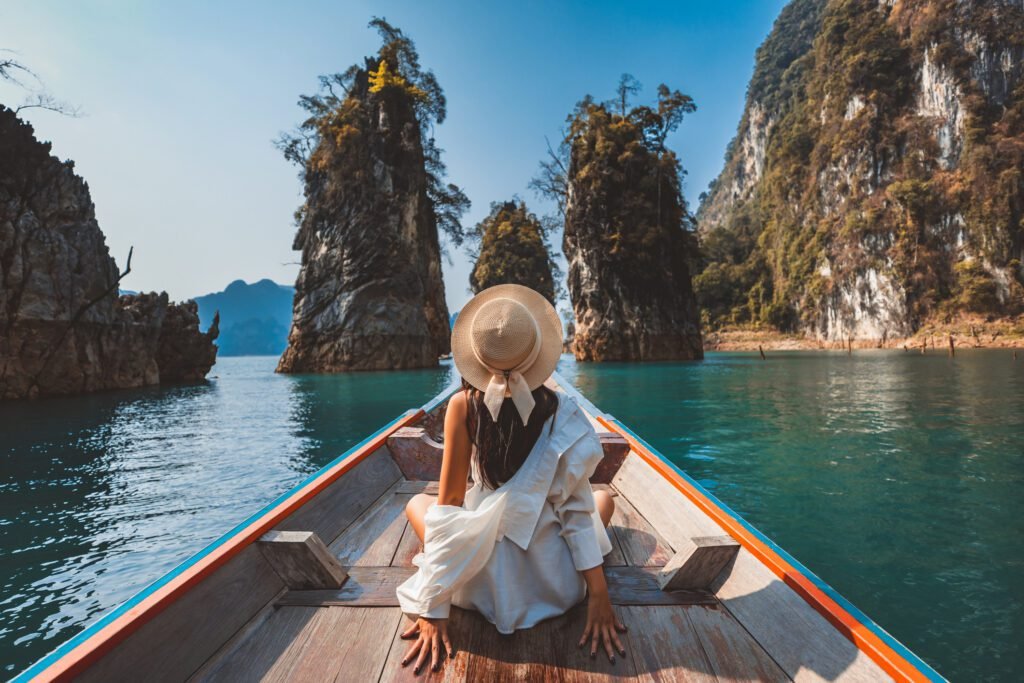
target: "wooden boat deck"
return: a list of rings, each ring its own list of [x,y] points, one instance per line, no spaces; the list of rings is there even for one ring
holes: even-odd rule
[[[627,654],[612,665],[603,653],[594,658],[576,646],[585,622],[585,604],[534,628],[503,637],[477,613],[453,608],[451,631],[457,654],[439,673],[425,673],[417,677],[399,662],[409,645],[398,636],[410,623],[398,607],[394,588],[411,574],[419,542],[403,515],[406,502],[418,491],[436,492],[436,483],[412,482],[401,479],[389,488],[329,546],[351,572],[342,590],[285,592],[261,618],[223,648],[193,679],[197,681],[280,680],[302,681],[441,680],[449,681],[540,680],[760,680],[791,680],[711,592],[661,592],[653,573],[670,559],[674,549],[621,492],[605,484],[615,497],[616,511],[610,527],[613,549],[606,562],[612,599],[629,631],[622,638]]]

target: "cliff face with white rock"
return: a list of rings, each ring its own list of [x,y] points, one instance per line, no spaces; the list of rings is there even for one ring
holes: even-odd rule
[[[795,0],[785,8],[758,54],[745,111],[721,175],[708,189],[698,215],[702,244],[702,273],[695,279],[699,298],[713,324],[762,323],[825,340],[894,338],[910,335],[927,320],[971,313],[997,317],[1024,309],[1022,220],[1024,216],[1024,4],[1019,0]]]

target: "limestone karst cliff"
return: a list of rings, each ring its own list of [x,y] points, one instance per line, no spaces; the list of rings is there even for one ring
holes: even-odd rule
[[[994,316],[1018,313],[1024,306],[1024,225],[1024,65],[1024,5],[1018,0],[794,0],[784,9],[758,53],[745,111],[721,174],[705,196],[698,214],[703,270],[695,280],[699,299],[712,325],[760,323],[826,340],[895,338],[910,335],[927,321],[967,314]]]
[[[550,162],[542,167],[542,175],[534,185],[564,193],[565,219],[563,250],[568,262],[568,285],[575,318],[573,351],[578,361],[695,359],[703,357],[700,323],[691,280],[689,263],[696,253],[691,220],[681,192],[679,159],[665,145],[666,136],[694,106],[690,98],[661,85],[656,106],[628,107],[628,95],[636,90],[625,76],[616,102],[598,103],[586,97],[572,114],[564,148],[567,163]]]
[[[528,211],[524,202],[509,201],[492,204],[490,214],[474,228],[470,235],[477,244],[478,250],[470,277],[471,290],[475,293],[494,285],[512,283],[527,286],[541,293],[554,305],[556,301],[556,286],[555,275],[561,273],[552,258],[543,221]]]
[[[87,184],[74,173],[73,164],[50,156],[50,145],[36,140],[31,126],[0,105],[0,399],[7,399],[78,393],[202,379],[216,360],[216,321],[207,333],[200,333],[194,302],[170,304],[166,293],[118,296],[118,271],[96,220]]]
[[[432,124],[443,122],[446,101],[432,73],[421,71],[413,43],[398,30],[377,19],[373,23],[384,40],[378,54],[342,74],[324,78],[322,93],[301,100],[311,115],[296,134],[281,141],[286,157],[299,164],[305,187],[305,202],[298,212],[298,230],[293,247],[302,252],[302,266],[297,279],[289,344],[278,365],[279,372],[331,372],[367,369],[397,369],[435,366],[440,355],[449,352],[449,319],[441,273],[439,226],[458,242],[461,237],[459,218],[469,202],[457,187],[443,183],[444,168],[438,151],[428,133]]]

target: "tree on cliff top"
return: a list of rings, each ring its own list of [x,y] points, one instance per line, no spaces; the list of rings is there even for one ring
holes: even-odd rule
[[[427,176],[427,194],[435,214],[437,226],[456,245],[460,245],[466,235],[460,220],[471,203],[459,186],[445,182],[446,169],[432,133],[433,125],[444,121],[446,114],[446,99],[433,71],[421,69],[418,53],[412,40],[382,18],[375,18],[368,24],[378,31],[383,42],[376,56],[366,58],[363,66],[353,65],[343,72],[319,77],[320,89],[316,94],[300,96],[299,105],[310,115],[294,132],[282,134],[275,143],[287,159],[300,167],[300,177],[308,184],[312,175],[323,172],[344,157],[349,157],[341,171],[352,170],[351,178],[362,181],[359,165],[365,158],[365,151],[360,151],[358,141],[367,131],[365,102],[376,98],[398,109],[411,108],[419,127],[423,161]],[[301,223],[302,208],[297,217]]]
[[[78,107],[54,97],[46,88],[41,78],[30,68],[13,57],[13,51],[5,49],[0,49],[0,83],[5,82],[27,91],[27,95],[22,103],[12,108],[13,112],[17,115],[28,109],[42,109],[71,117],[81,116],[81,111]]]
[[[550,151],[531,187],[559,203],[565,218],[563,250],[569,263],[568,284],[576,321],[576,335],[573,348],[577,360],[656,360],[701,358],[702,354],[699,318],[690,278],[690,262],[696,258],[696,241],[680,182],[684,173],[677,155],[665,145],[668,136],[695,107],[691,97],[661,84],[654,104],[631,106],[630,97],[640,89],[637,81],[624,75],[613,100],[599,104],[590,95],[581,100],[567,119],[567,128],[557,152]]]
[[[696,255],[696,244],[692,233],[693,221],[682,194],[681,179],[685,173],[675,153],[666,147],[667,136],[679,126],[686,115],[697,110],[692,98],[663,84],[659,85],[655,105],[630,106],[629,97],[639,91],[640,85],[631,75],[623,74],[614,99],[600,104],[588,95],[581,100],[567,119],[567,129],[557,151],[550,150],[531,186],[538,193],[557,202],[564,212],[570,182],[583,191],[583,200],[600,202],[607,228],[601,238],[609,260],[636,266],[631,275],[641,280],[661,276],[659,263],[664,254],[674,250],[669,243],[679,241],[688,260]]]
[[[523,201],[492,202],[490,214],[470,231],[468,237],[479,246],[478,250],[470,255],[475,259],[475,265],[470,277],[470,283],[474,294],[493,285],[512,283],[530,287],[541,293],[554,305],[561,292],[557,278],[562,274],[551,256],[547,230],[543,221],[528,211]]]

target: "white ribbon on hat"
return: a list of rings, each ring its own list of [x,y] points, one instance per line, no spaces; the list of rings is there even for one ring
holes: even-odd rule
[[[494,421],[496,422],[505,397],[505,392],[508,390],[525,427],[535,404],[532,393],[522,373],[532,366],[539,354],[541,347],[541,331],[536,319],[531,316],[534,330],[534,341],[529,355],[513,368],[506,370],[495,368],[487,363],[478,353],[475,344],[471,344],[475,357],[492,375],[484,393],[483,401]]]

